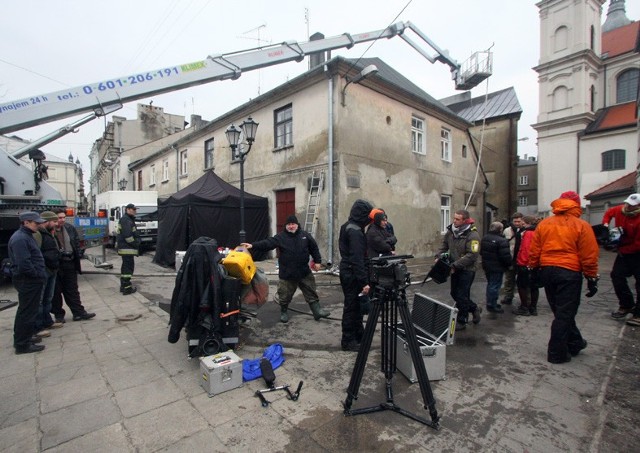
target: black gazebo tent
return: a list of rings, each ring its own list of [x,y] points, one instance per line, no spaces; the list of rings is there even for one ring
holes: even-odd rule
[[[158,216],[159,224],[157,244],[154,262],[164,266],[171,266],[175,264],[175,250],[185,251],[194,240],[202,236],[206,236],[215,239],[219,246],[231,248],[239,244],[240,216],[240,190],[224,181],[212,171],[208,171],[205,175],[167,199],[158,201]],[[268,199],[245,192],[245,226],[247,241],[251,242],[268,237]]]

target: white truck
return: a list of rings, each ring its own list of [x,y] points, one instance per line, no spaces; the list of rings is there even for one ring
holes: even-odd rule
[[[115,246],[116,242],[116,228],[120,219],[125,213],[125,208],[127,204],[132,203],[138,208],[136,214],[136,227],[140,235],[142,248],[150,248],[156,245],[158,230],[158,204],[157,206],[158,195],[157,191],[108,191],[97,194],[95,203],[96,215],[99,217],[108,217],[108,245]]]

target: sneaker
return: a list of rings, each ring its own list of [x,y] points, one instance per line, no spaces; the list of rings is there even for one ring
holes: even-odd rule
[[[568,355],[564,358],[548,357],[547,361],[550,363],[555,364],[560,364],[567,363],[571,361],[571,355]]]
[[[504,313],[504,310],[501,305],[498,305],[494,307],[490,306],[487,306],[487,312],[492,313]]]
[[[620,307],[617,311],[611,313],[611,317],[615,319],[622,319],[632,312],[632,308],[624,308]]]
[[[55,322],[58,323],[65,324],[65,322],[66,322],[64,317],[59,317],[61,318],[55,318]]]
[[[628,325],[635,326],[640,326],[640,316],[633,316],[632,318],[626,321],[627,326]]]
[[[511,298],[504,298],[501,302],[501,304],[506,305],[512,305],[513,301],[513,299]]]
[[[34,335],[34,337],[33,335],[29,341],[33,344],[40,343],[42,342],[42,338],[38,337]]]
[[[25,354],[39,352],[44,350],[45,348],[46,347],[42,345],[30,344],[28,346],[15,348],[15,353],[18,354]]]
[[[516,315],[523,316],[530,316],[530,313],[528,309],[523,307],[518,307],[518,308],[513,310],[512,313]]]
[[[46,338],[51,336],[51,332],[47,330],[42,330],[33,335],[39,338]]]
[[[537,308],[530,308],[529,310],[529,314],[532,316],[538,316],[538,313]]]
[[[463,323],[457,322],[455,326],[455,332],[463,330],[467,329],[466,328],[466,323]]]
[[[479,324],[481,320],[482,307],[478,306],[477,307],[476,309],[472,314],[473,317],[472,322],[475,324]]]
[[[86,312],[76,315],[73,316],[73,321],[89,320],[90,319],[96,316],[95,313],[91,313]]]
[[[64,323],[55,321],[57,322],[55,322],[49,326],[47,327],[51,329],[55,329],[62,328],[64,325]]]
[[[342,343],[341,346],[342,350],[348,352],[358,352],[360,348],[360,343],[359,343],[354,340],[351,341],[347,343]]]
[[[570,348],[570,354],[575,357],[576,356],[583,350],[587,347],[587,343],[586,340],[583,339],[582,345],[577,349],[575,350],[571,350]]]

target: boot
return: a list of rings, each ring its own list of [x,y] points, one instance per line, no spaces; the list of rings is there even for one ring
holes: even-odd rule
[[[118,290],[122,293],[124,293],[124,291],[127,281],[126,283],[126,279],[121,277],[120,280],[120,290]]]
[[[330,312],[323,310],[318,301],[309,304],[309,305],[312,312],[315,320],[317,321],[321,319],[322,318],[327,318],[330,316]]]
[[[133,286],[132,286],[130,278],[121,278],[121,291],[123,295],[127,295],[135,293],[137,291],[137,287]]]
[[[283,305],[281,306],[280,315],[280,322],[283,323],[287,323],[289,319],[288,312],[287,314],[288,305]]]

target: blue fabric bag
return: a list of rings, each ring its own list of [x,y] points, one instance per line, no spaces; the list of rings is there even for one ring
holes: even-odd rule
[[[283,346],[279,343],[275,343],[275,344],[268,346],[265,350],[262,357],[255,359],[245,359],[242,361],[243,371],[243,381],[249,381],[257,379],[262,376],[260,365],[261,358],[266,358],[269,360],[274,370],[284,363],[285,359],[283,353]]]

